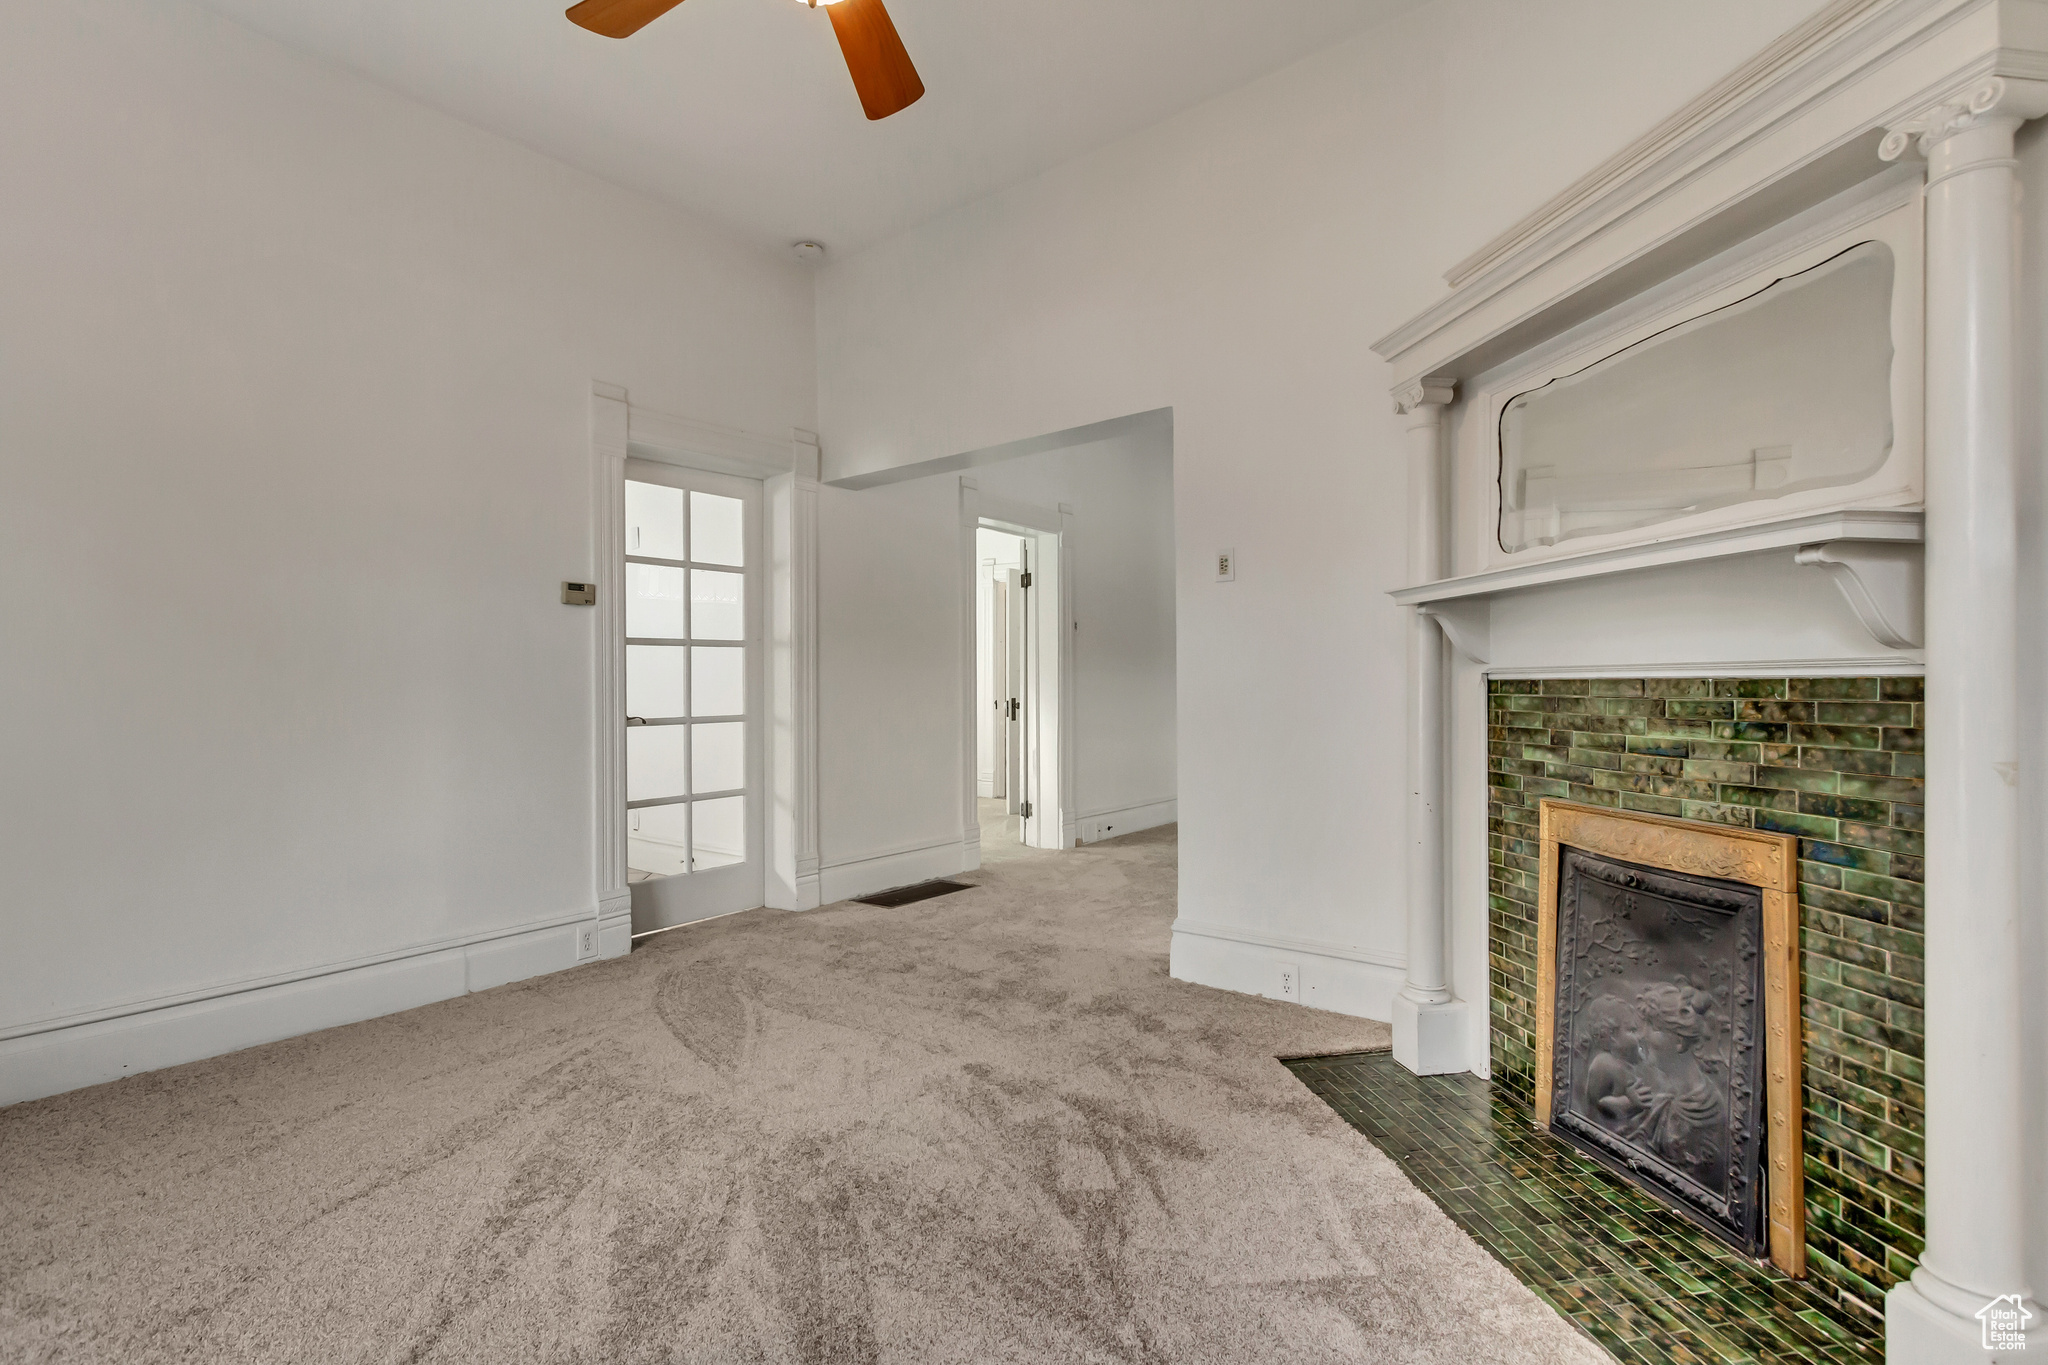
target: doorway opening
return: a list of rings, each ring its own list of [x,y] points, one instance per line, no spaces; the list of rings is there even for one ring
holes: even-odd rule
[[[982,515],[974,526],[974,669],[972,794],[983,847],[1060,849],[1072,845],[1061,785],[1062,606],[1059,573],[1061,535],[1058,513],[1051,513],[1040,526]]]

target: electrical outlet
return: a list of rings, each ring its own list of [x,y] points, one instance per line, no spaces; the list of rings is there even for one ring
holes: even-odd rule
[[[1215,567],[1215,580],[1219,582],[1235,581],[1235,559],[1234,550],[1224,549],[1216,552]]]
[[[1299,965],[1288,963],[1281,963],[1278,968],[1278,998],[1295,1003],[1301,1002],[1300,973]]]
[[[597,952],[596,935],[596,925],[578,926],[576,942],[576,958],[580,961],[595,957]]]

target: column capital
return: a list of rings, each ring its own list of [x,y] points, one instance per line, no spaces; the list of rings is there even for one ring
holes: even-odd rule
[[[1897,161],[1912,147],[1923,157],[1948,138],[2005,119],[2016,124],[2048,113],[2048,82],[1997,76],[1982,77],[1891,124],[1878,152],[1883,161]]]
[[[1457,380],[1451,376],[1426,376],[1396,390],[1394,395],[1397,414],[1411,414],[1423,408],[1447,406],[1454,400]]]

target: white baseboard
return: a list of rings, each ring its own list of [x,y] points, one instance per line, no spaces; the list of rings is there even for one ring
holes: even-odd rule
[[[1082,843],[1093,843],[1177,822],[1177,798],[1165,798],[1141,804],[1083,814],[1077,818],[1075,834]]]
[[[821,865],[820,894],[823,903],[831,903],[884,890],[957,874],[969,869],[968,851],[964,842],[956,838],[939,843],[892,851],[868,857]]]
[[[1174,978],[1236,992],[1282,999],[1282,968],[1293,969],[1301,1004],[1382,1022],[1391,1019],[1394,998],[1405,981],[1405,962],[1400,955],[1272,935],[1183,919],[1175,921],[1170,950],[1170,973]]]
[[[578,965],[576,938],[592,917],[582,917],[449,946],[436,946],[368,964],[250,987],[228,986],[210,995],[0,1040],[0,1105],[12,1104],[396,1012]],[[621,956],[630,950],[629,921],[616,917],[597,919],[596,959]]]

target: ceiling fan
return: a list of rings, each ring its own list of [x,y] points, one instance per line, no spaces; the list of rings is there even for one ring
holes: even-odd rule
[[[881,0],[798,0],[812,8],[826,7],[865,113],[870,121],[885,118],[911,105],[926,91]],[[604,37],[625,38],[677,6],[683,0],[582,0],[565,12],[572,22]]]

